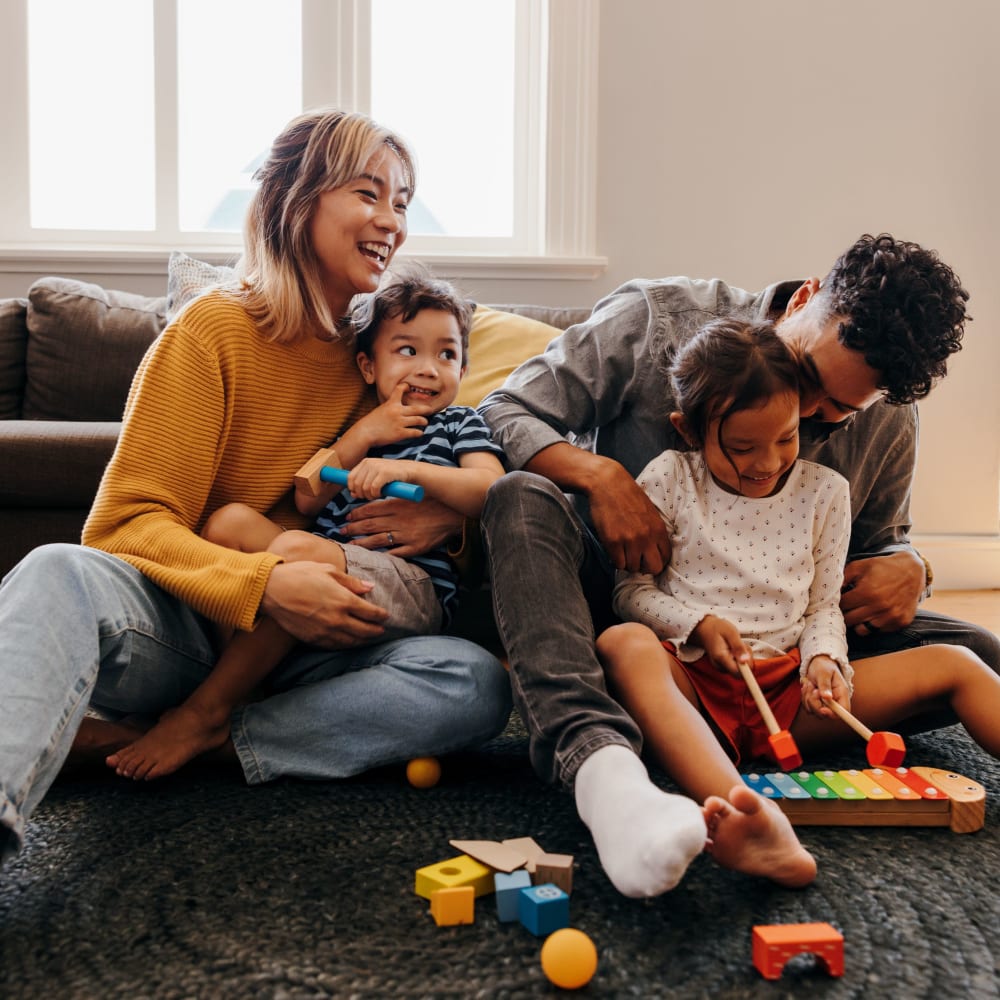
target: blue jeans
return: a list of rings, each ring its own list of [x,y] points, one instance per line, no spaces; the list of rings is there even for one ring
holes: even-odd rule
[[[610,604],[613,569],[598,541],[560,489],[545,478],[520,471],[499,479],[490,489],[481,520],[488,552],[496,622],[510,665],[515,702],[529,733],[532,764],[542,780],[571,786],[581,763],[594,751],[607,743],[621,743],[640,753],[643,739],[634,722],[607,692],[603,672],[594,649],[594,635],[614,621]],[[976,652],[994,671],[1000,673],[1000,640],[988,630],[943,615],[922,611],[906,629],[861,639],[850,634],[850,656],[855,659],[933,643],[964,645]]]
[[[59,544],[34,549],[0,584],[0,844],[6,837],[8,854],[23,842],[26,822],[60,770],[88,704],[108,713],[156,716],[185,699],[210,671],[216,659],[206,621],[122,560],[91,548]],[[464,639],[435,636],[403,639],[351,651],[331,652],[305,648],[289,656],[269,677],[271,696],[235,712],[231,736],[249,784],[284,776],[320,779],[343,777],[416,756],[442,754],[486,741],[504,728],[512,705],[508,675],[496,657]]]

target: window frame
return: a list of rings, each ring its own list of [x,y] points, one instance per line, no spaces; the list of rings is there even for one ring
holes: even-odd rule
[[[412,236],[403,252],[455,276],[593,279],[608,263],[596,253],[596,167],[599,0],[519,0],[517,49],[524,70],[518,74],[516,121],[523,150],[515,180],[520,189],[520,242]],[[44,264],[63,270],[140,274],[160,272],[171,249],[184,249],[210,261],[230,261],[242,251],[238,234],[181,232],[177,224],[175,153],[177,144],[176,125],[176,0],[154,0],[157,123],[157,219],[173,221],[154,232],[31,230],[28,217],[27,0],[6,0],[0,9],[0,28],[8,39],[7,58],[0,62],[0,83],[8,97],[0,105],[0,129],[11,138],[0,150],[0,270],[36,270]],[[355,58],[355,52],[370,53],[370,0],[301,0],[303,32],[303,107],[329,104],[366,109],[369,105],[367,60]],[[547,73],[541,71],[545,49],[549,50]],[[334,52],[323,39],[338,39]]]

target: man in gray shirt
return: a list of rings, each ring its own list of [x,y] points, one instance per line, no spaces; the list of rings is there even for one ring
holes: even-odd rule
[[[957,277],[932,251],[884,235],[862,237],[837,260],[827,277],[776,284],[755,295],[714,280],[675,278],[630,281],[598,304],[588,320],[569,329],[542,354],[523,364],[480,408],[515,472],[493,485],[483,515],[497,625],[510,662],[515,700],[529,733],[532,764],[543,779],[573,789],[581,817],[590,828],[607,875],[626,896],[653,896],[672,887],[705,844],[706,828],[698,805],[654,788],[638,756],[643,741],[634,722],[608,694],[594,647],[594,634],[612,622],[610,596],[615,568],[658,574],[668,562],[670,547],[663,521],[634,480],[651,459],[667,448],[685,447],[667,419],[674,406],[666,371],[677,348],[710,319],[731,315],[771,321],[800,361],[802,381],[801,457],[827,465],[850,481],[852,532],[842,600],[852,659],[935,642],[965,644],[1000,671],[1000,642],[984,629],[917,609],[927,589],[929,568],[909,542],[909,502],[915,466],[918,428],[916,404],[946,372],[947,358],[961,347],[967,296]]]

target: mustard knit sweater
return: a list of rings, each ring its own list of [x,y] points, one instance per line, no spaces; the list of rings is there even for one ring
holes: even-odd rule
[[[246,630],[252,628],[271,569],[281,560],[272,555],[239,553],[207,542],[197,534],[209,515],[226,503],[241,501],[286,526],[303,526],[304,520],[295,510],[290,491],[292,475],[311,456],[372,407],[374,401],[356,366],[352,343],[308,338],[290,345],[265,341],[235,294],[215,291],[196,299],[153,343],[138,369],[127,400],[120,440],[104,475],[83,533],[83,543],[122,557],[162,587],[213,621]]]

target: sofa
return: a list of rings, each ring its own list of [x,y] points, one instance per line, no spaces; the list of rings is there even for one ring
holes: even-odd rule
[[[57,541],[77,542],[104,469],[114,449],[131,380],[143,354],[174,314],[203,289],[232,279],[232,269],[210,265],[178,252],[170,256],[167,287],[162,297],[146,297],[64,277],[45,277],[33,283],[23,298],[0,299],[0,523],[0,577],[36,545]],[[588,311],[537,306],[477,306],[470,341],[470,366],[458,402],[473,406],[524,359],[540,351],[562,329],[586,316]]]

